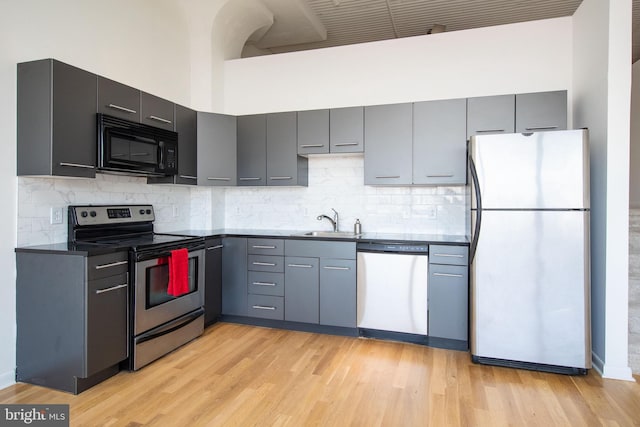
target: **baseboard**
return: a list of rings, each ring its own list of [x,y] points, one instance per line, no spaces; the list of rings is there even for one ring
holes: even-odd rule
[[[15,379],[16,375],[15,370],[11,370],[4,373],[0,374],[0,389],[3,389],[12,385],[15,384]]]
[[[635,382],[635,378],[633,376],[631,368],[628,366],[614,366],[608,365],[599,358],[599,356],[592,352],[592,366],[599,374],[603,378],[608,379],[621,380]]]

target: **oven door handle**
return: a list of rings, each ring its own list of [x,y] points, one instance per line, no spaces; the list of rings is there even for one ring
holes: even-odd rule
[[[171,249],[161,248],[163,249],[151,250],[147,250],[140,252],[136,253],[136,262],[140,262],[162,258],[169,257],[171,254]],[[204,241],[192,246],[188,245],[176,247],[174,249],[184,248],[188,249],[189,255],[190,258],[194,256],[199,256],[201,251],[204,252]]]

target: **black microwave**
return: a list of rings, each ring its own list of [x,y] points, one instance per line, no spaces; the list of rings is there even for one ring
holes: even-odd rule
[[[175,132],[118,118],[103,114],[97,114],[98,128],[98,170],[127,174],[154,176],[176,175],[177,171],[177,156],[178,134]]]

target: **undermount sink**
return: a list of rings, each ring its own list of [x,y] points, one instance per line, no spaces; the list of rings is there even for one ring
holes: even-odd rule
[[[356,234],[352,232],[340,231],[313,231],[297,234],[299,236],[308,237],[331,238],[352,238],[360,236],[362,234]]]

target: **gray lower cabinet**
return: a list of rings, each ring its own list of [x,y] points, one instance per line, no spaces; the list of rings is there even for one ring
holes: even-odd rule
[[[175,104],[170,101],[145,92],[141,92],[141,123],[152,126],[172,131],[175,131]]]
[[[222,272],[223,246],[221,238],[206,239],[205,244],[205,325],[209,325],[217,321],[220,317],[222,313]]]
[[[74,393],[78,393],[86,389],[119,371],[119,363],[128,357],[128,251],[89,257],[83,255],[28,252],[18,250],[16,254],[17,276],[16,289],[17,341],[17,362],[16,377],[18,381],[41,385]]]
[[[474,135],[509,133],[513,133],[515,129],[515,95],[499,95],[495,96],[477,97],[467,99],[467,139]]]
[[[330,122],[329,118],[330,114],[328,109],[322,110],[300,111],[297,114],[297,125],[298,129],[297,144],[297,151],[299,155],[318,154],[329,153],[329,134]]]
[[[311,323],[319,324],[319,259],[306,257],[285,257],[285,320],[289,321]]]
[[[330,110],[330,121],[329,125],[330,145],[330,152],[335,153],[360,153],[364,151],[364,107],[358,106],[356,107],[335,108]]]
[[[399,104],[374,106],[365,107],[365,133],[366,149],[364,155],[364,183],[370,185],[412,185],[412,121],[412,103]]]
[[[52,59],[47,59],[17,64],[17,175],[71,176],[76,177],[95,177],[97,156],[96,115],[97,96],[96,91],[97,77],[96,75]]]
[[[197,179],[198,185],[209,186],[236,186],[237,182],[237,120],[234,116],[212,113],[197,112]],[[181,155],[180,151],[179,160]]]
[[[237,116],[237,182],[238,186],[265,186],[267,173],[266,168],[266,114],[261,114],[257,115]]]
[[[567,91],[550,91],[545,92],[521,94],[517,94],[515,98],[515,131],[519,133],[539,131],[560,130],[567,130]]]
[[[278,320],[284,320],[285,307],[284,296],[285,292],[284,241],[280,239],[258,238],[248,238],[247,243],[248,258],[247,262],[248,278],[247,289],[248,293],[247,302],[247,316],[255,317]]]
[[[467,118],[466,107],[466,99],[453,99],[451,100],[444,100],[420,102],[414,104],[413,133],[413,184],[434,185],[466,185],[467,162],[466,141],[466,122]]]
[[[140,105],[141,107],[140,94],[140,90],[109,79],[98,75],[98,112],[112,116],[135,122],[140,122],[141,118]]]
[[[297,112],[284,112],[280,113],[267,114],[266,121],[266,160],[267,186],[288,186],[299,185],[304,186],[308,185],[308,159],[297,155]]]
[[[320,308],[320,324],[323,325],[356,328],[356,309],[357,305],[356,296],[356,261],[352,259],[345,259],[323,258],[320,261],[320,288],[319,286]]]
[[[222,315],[247,316],[247,238],[237,237],[227,237],[222,239],[223,250],[222,251]]]
[[[442,338],[461,341],[468,341],[468,298],[469,294],[468,277],[468,267],[466,263],[468,255],[468,248],[464,246],[430,245],[428,289],[428,336],[436,338]]]

